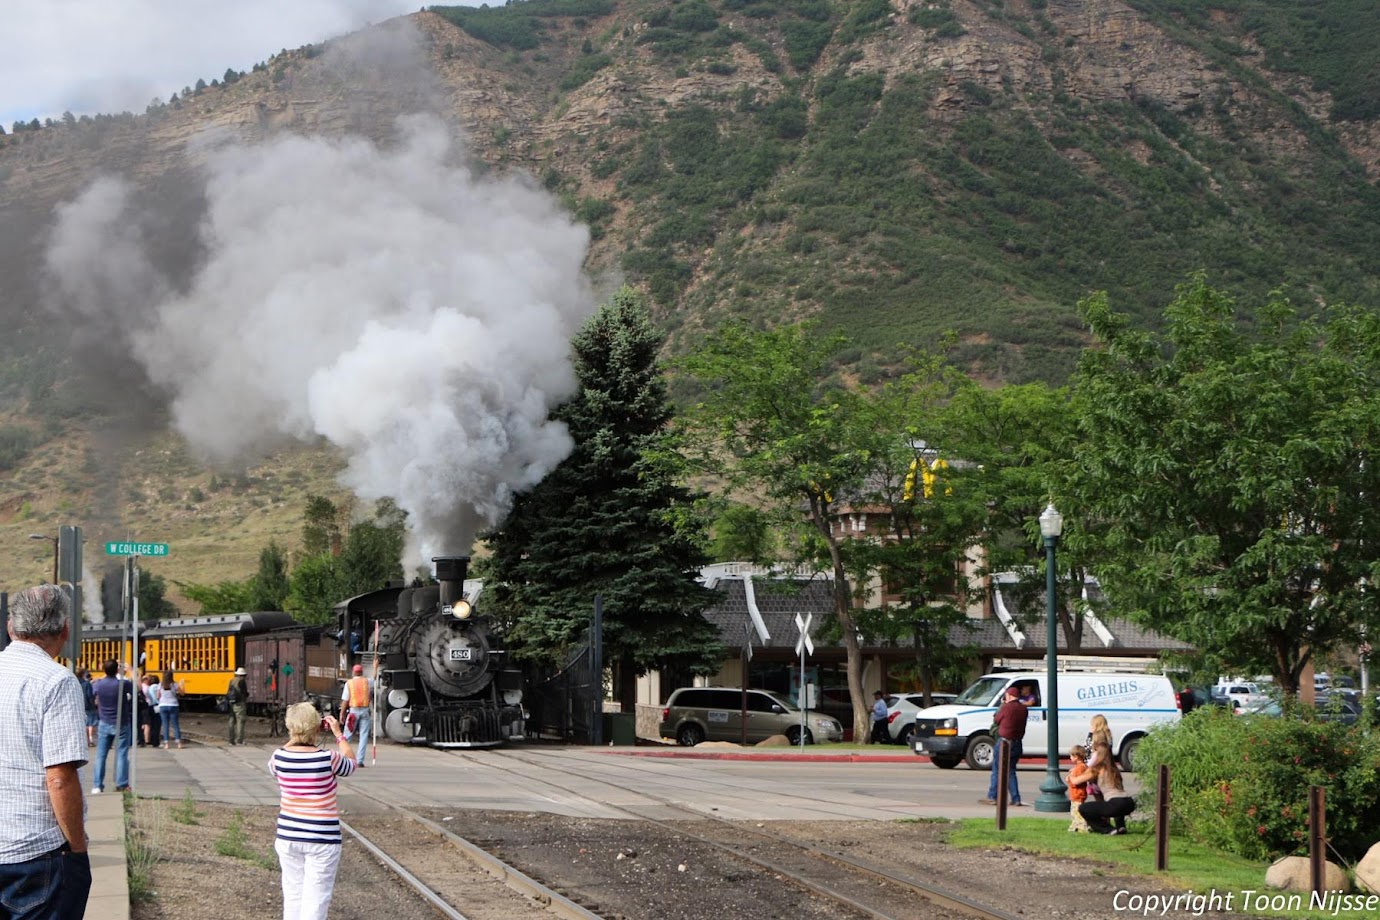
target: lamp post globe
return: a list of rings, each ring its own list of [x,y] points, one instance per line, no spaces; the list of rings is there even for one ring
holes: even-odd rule
[[[1056,568],[1056,547],[1062,533],[1063,517],[1051,501],[1039,517],[1040,530],[1046,551],[1047,585],[1046,600],[1047,634],[1045,703],[1047,735],[1046,775],[1034,805],[1035,811],[1068,813],[1071,808],[1059,767],[1060,752],[1058,718]]]

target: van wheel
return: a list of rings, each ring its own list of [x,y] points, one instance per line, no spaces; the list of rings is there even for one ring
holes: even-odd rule
[[[800,744],[801,729],[798,726],[787,729],[786,736],[790,744],[794,746]],[[807,730],[805,732],[805,744],[814,744],[812,733]]]
[[[677,739],[680,745],[693,747],[705,740],[705,732],[701,727],[692,723],[682,725],[677,734]]]
[[[931,756],[931,762],[937,767],[941,769],[954,769],[960,762],[963,758],[957,756],[947,755]]]
[[[907,725],[901,729],[896,741],[899,745],[909,746],[914,730],[914,725]]]
[[[1142,739],[1141,736],[1135,736],[1124,740],[1119,757],[1120,765],[1122,770],[1128,772],[1135,772],[1135,764],[1137,751]]]
[[[995,745],[991,736],[980,734],[972,737],[969,743],[965,759],[969,767],[974,770],[987,771],[991,769],[994,759]]]

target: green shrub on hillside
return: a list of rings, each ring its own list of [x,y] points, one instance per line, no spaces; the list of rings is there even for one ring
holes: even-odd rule
[[[542,19],[560,17],[597,17],[606,15],[614,9],[611,0],[511,0],[505,5],[496,7],[432,6],[429,10],[453,23],[475,38],[497,47],[518,50],[528,50],[538,47],[543,30]]]
[[[1133,7],[1184,22],[1201,36],[1221,31],[1213,17],[1214,10],[1232,13],[1244,32],[1265,50],[1265,65],[1279,71],[1300,73],[1312,79],[1314,88],[1330,92],[1334,99],[1332,117],[1339,120],[1372,120],[1380,117],[1380,20],[1374,0],[1314,0],[1305,4],[1289,0],[1211,0],[1205,4],[1196,0],[1130,0]],[[1234,49],[1231,53],[1241,54],[1240,45],[1226,45],[1217,37],[1216,44]]]
[[[1374,829],[1380,826],[1380,736],[1333,721],[1320,721],[1308,713],[1274,718],[1262,716],[1237,717],[1225,709],[1210,707],[1190,713],[1178,725],[1149,733],[1138,751],[1137,766],[1143,776],[1153,776],[1161,763],[1170,766],[1172,814],[1186,832],[1202,842],[1255,860],[1306,852],[1307,845],[1310,785],[1326,787],[1327,833],[1332,847],[1345,859],[1358,859],[1374,841]]]
[[[0,470],[11,470],[19,464],[39,442],[39,437],[31,428],[15,425],[0,426]]]

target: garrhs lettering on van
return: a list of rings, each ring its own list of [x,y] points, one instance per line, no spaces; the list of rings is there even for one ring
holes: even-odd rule
[[[1046,671],[999,672],[982,676],[951,704],[919,711],[911,737],[914,753],[928,757],[938,767],[948,769],[965,760],[972,769],[989,770],[995,745],[990,726],[1007,687],[1015,685],[1036,699],[1029,710],[1024,755],[1044,757],[1048,743],[1047,715],[1050,696]],[[1177,696],[1168,678],[1158,675],[1067,671],[1057,675],[1058,745],[1061,757],[1085,740],[1093,715],[1105,715],[1112,732],[1112,749],[1126,770],[1134,770],[1135,749],[1146,733],[1158,725],[1172,723],[1181,717]]]

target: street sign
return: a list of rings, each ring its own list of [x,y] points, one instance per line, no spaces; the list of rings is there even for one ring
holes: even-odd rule
[[[169,545],[165,543],[106,542],[106,554],[114,556],[127,556],[131,555],[160,557],[169,555]]]
[[[809,634],[813,614],[808,614],[802,619],[801,614],[796,614],[795,618],[795,622],[800,632],[800,637],[796,643],[795,650],[797,655],[802,654],[802,649],[812,656],[814,652],[812,640]]]

